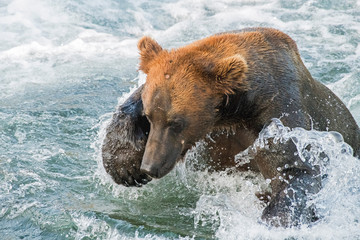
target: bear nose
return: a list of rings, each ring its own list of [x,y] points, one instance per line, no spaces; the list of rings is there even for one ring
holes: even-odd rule
[[[140,170],[141,172],[146,174],[150,176],[151,177],[156,178],[160,178],[160,176],[158,168],[154,167],[153,165],[144,163],[144,160],[143,163],[141,165]]]

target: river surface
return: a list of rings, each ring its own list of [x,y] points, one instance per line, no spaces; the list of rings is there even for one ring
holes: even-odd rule
[[[360,1],[352,0],[237,0],[154,0],[150,1],[100,0],[89,1],[79,0],[0,0],[0,227],[1,239],[360,239],[360,161],[352,156],[349,147],[331,134],[299,129],[280,131],[278,138],[295,137],[300,150],[317,162],[324,151],[328,157],[322,167],[325,178],[323,188],[312,200],[322,217],[316,224],[293,229],[269,228],[259,221],[264,204],[253,193],[267,189],[267,182],[258,175],[249,173],[228,174],[194,170],[194,163],[201,164],[201,157],[195,151],[187,156],[187,163],[180,165],[168,175],[141,188],[128,188],[115,185],[101,165],[101,146],[105,128],[117,105],[144,80],[145,76],[137,71],[138,53],[136,46],[138,39],[144,35],[150,35],[166,48],[178,47],[215,33],[255,26],[264,26],[277,28],[289,34],[297,43],[304,61],[314,78],[330,87],[344,102],[360,124]],[[314,146],[311,153],[306,152],[308,143]],[[271,129],[276,133],[280,129]]]

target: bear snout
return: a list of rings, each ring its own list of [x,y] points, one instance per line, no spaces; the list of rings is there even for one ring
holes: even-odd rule
[[[148,175],[153,178],[161,178],[161,176],[159,172],[160,172],[159,169],[161,168],[154,166],[155,165],[145,163],[145,161],[143,161],[142,165],[141,163],[140,171],[143,173]]]
[[[143,161],[143,163],[141,165],[140,170],[142,173],[147,175],[153,178],[161,178],[163,177],[171,171],[174,167],[176,163],[172,163],[172,161],[165,162],[164,164],[150,164],[144,163],[148,161]]]

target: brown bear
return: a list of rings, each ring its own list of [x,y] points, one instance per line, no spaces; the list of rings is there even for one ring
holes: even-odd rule
[[[242,30],[217,34],[175,50],[164,50],[159,44],[149,37],[143,37],[138,44],[140,52],[140,70],[147,74],[147,80],[119,109],[114,115],[103,144],[103,162],[106,170],[117,183],[129,186],[146,184],[151,178],[161,178],[172,170],[175,165],[197,141],[204,139],[208,134],[212,134],[210,155],[212,159],[210,163],[218,169],[235,166],[234,155],[246,149],[254,143],[262,129],[274,118],[280,119],[285,126],[324,131],[339,131],[357,155],[360,151],[360,130],[352,116],[341,100],[326,87],[313,79],[301,60],[296,44],[289,36],[277,30],[268,28],[250,28]],[[315,219],[314,209],[306,203],[309,196],[318,192],[321,187],[321,177],[319,167],[300,160],[296,152],[296,147],[292,141],[276,145],[270,141],[268,148],[261,148],[254,152],[253,159],[246,168],[258,171],[267,179],[271,180],[271,200],[263,212],[262,219],[269,224],[275,226],[294,226],[304,223],[309,223]]]

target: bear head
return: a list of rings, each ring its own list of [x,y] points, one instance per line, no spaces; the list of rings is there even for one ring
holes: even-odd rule
[[[142,95],[144,113],[148,119],[151,126],[140,170],[153,177],[160,178],[167,174],[184,155],[189,148],[211,131],[215,124],[220,118],[219,109],[224,100],[224,96],[228,96],[246,88],[245,74],[247,70],[247,64],[242,55],[223,50],[213,43],[194,43],[185,47],[169,51],[164,49],[155,41],[148,37],[143,37],[138,44],[140,55],[140,62],[139,69],[148,75]]]

